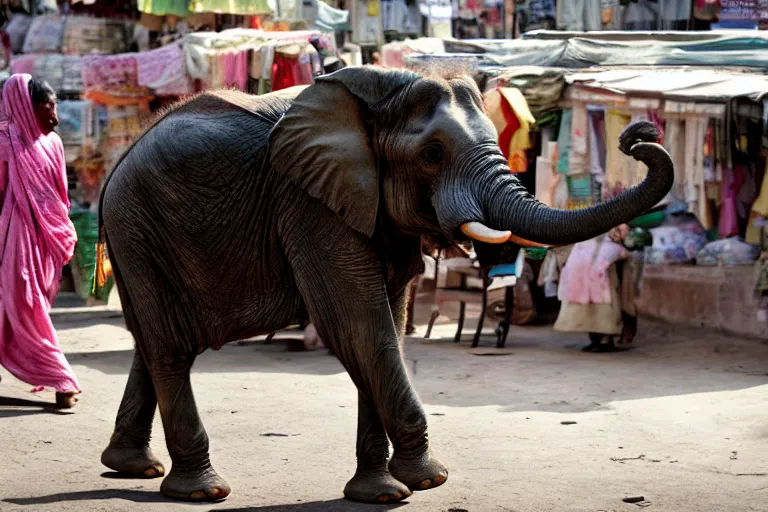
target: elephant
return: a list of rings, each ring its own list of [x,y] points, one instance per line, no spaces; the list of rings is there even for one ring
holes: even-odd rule
[[[348,500],[389,504],[444,483],[449,473],[430,448],[426,414],[404,367],[403,350],[408,284],[420,270],[423,239],[443,247],[470,242],[484,247],[570,244],[594,237],[641,214],[662,200],[671,188],[675,170],[653,124],[641,122],[627,127],[618,141],[622,150],[650,167],[645,181],[611,200],[579,211],[556,210],[536,201],[509,170],[476,82],[459,72],[427,73],[359,66],[316,77],[313,84],[254,97],[231,89],[199,93],[162,113],[124,153],[106,180],[100,196],[99,236],[118,289],[126,326],[135,340],[134,357],[109,444],[102,454],[102,463],[115,471],[141,478],[164,477],[159,490],[169,499],[216,502],[229,496],[231,488],[210,464],[208,437],[197,411],[189,374],[197,355],[228,343],[276,331],[308,317],[357,387],[357,468],[343,491]],[[158,407],[172,464],[169,474],[150,448],[151,424]]]

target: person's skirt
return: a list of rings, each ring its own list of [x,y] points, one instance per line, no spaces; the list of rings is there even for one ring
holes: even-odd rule
[[[604,304],[581,304],[563,301],[560,310],[558,317],[554,325],[555,330],[563,332],[573,332],[596,333],[607,335],[619,335],[622,331],[622,312],[634,318],[637,314],[635,304],[636,290],[635,286],[636,280],[637,266],[633,259],[618,261],[609,268],[609,278],[611,289],[611,302]]]

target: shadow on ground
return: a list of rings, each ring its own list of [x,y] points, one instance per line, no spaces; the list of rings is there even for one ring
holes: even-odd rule
[[[353,512],[369,510],[372,511],[383,511],[394,510],[407,505],[407,502],[390,505],[369,505],[353,502],[343,499],[337,499],[335,500],[324,501],[278,505],[270,505],[258,507],[235,508],[233,509],[221,508],[213,509],[209,512]]]
[[[683,328],[641,320],[634,349],[620,353],[598,354],[583,353],[579,349],[588,343],[587,334],[554,332],[550,326],[512,326],[504,353],[495,352],[494,324],[488,320],[481,343],[483,354],[469,350],[477,319],[476,312],[469,308],[462,343],[453,343],[455,328],[449,317],[441,317],[430,340],[422,338],[429,309],[427,304],[417,304],[416,319],[420,335],[409,338],[406,347],[406,363],[420,397],[428,405],[455,407],[499,406],[502,412],[530,411],[581,412],[610,409],[610,402],[743,389],[768,384],[768,371],[762,361],[768,359],[768,345],[699,329]],[[226,345],[219,351],[209,350],[198,357],[192,372],[209,374],[250,373],[332,376],[345,373],[339,361],[324,350],[309,352],[287,352],[285,343],[277,339],[270,346],[261,340]],[[109,375],[127,375],[134,351],[128,350],[66,353],[71,364],[87,366]],[[56,325],[65,337],[67,329],[83,328],[83,322]],[[122,327],[122,320],[101,320],[100,324]],[[296,338],[295,334],[284,332],[277,336]],[[630,375],[633,385],[625,385]],[[552,402],[553,394],[562,398]],[[694,377],[680,378],[684,374]]]
[[[0,396],[0,419],[7,418],[33,415],[38,414],[47,414],[66,415],[73,413],[70,411],[63,411],[57,408],[53,402],[47,402]]]
[[[99,501],[115,499],[120,499],[130,501],[137,503],[154,503],[169,502],[160,493],[151,491],[115,489],[104,489],[100,490],[59,493],[36,497],[22,498],[7,498],[3,500],[4,502],[21,506],[28,506],[54,504],[65,502],[86,501]]]
[[[4,502],[19,506],[34,506],[56,504],[66,502],[122,500],[138,503],[158,503],[179,504],[180,502],[167,499],[158,492],[127,489],[107,489],[101,490],[59,493],[36,497],[22,498],[5,498]],[[218,507],[209,510],[212,512],[346,512],[353,512],[366,510],[377,511],[383,511],[394,510],[406,505],[407,502],[390,505],[369,505],[352,502],[344,499],[302,503],[260,506],[261,507],[229,508]],[[185,505],[194,509],[205,510],[213,505],[209,503],[189,503]]]

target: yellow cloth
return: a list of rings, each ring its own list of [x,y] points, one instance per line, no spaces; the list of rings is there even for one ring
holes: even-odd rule
[[[745,242],[752,244],[761,244],[761,237],[763,229],[760,224],[762,224],[761,220],[768,217],[768,175],[765,175],[762,181],[760,192],[752,207],[749,221],[745,236]],[[768,173],[768,160],[766,163],[766,173]]]
[[[501,94],[508,103],[520,123],[520,128],[515,131],[511,138],[509,148],[509,157],[508,164],[513,173],[525,172],[527,168],[526,150],[531,147],[530,134],[531,126],[535,124],[535,120],[528,106],[525,98],[519,89],[509,87],[505,87],[500,89]]]
[[[493,89],[483,94],[486,111],[488,116],[492,122],[497,132],[497,138],[506,126],[506,122],[501,111],[501,104],[502,96],[498,89]]]
[[[630,122],[630,116],[622,114],[617,111],[608,109],[605,115],[606,147],[606,175],[605,179],[607,184],[614,188],[617,183],[628,185],[626,176],[633,171],[632,160],[621,152],[618,146],[618,142],[620,133]]]

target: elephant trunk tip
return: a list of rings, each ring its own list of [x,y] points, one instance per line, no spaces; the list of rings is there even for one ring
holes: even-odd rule
[[[619,147],[622,152],[631,156],[631,150],[634,145],[638,143],[658,143],[662,137],[661,131],[657,125],[650,121],[638,121],[628,125],[621,133],[619,137]]]

